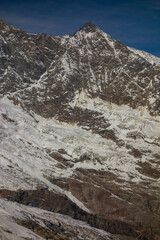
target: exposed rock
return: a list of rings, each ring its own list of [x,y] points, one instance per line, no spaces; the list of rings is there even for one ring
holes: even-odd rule
[[[53,37],[42,34],[32,35],[2,22],[0,31],[1,35],[1,58],[2,63],[1,74],[1,94],[5,94],[8,92],[16,92],[18,88],[20,91],[14,94],[14,98],[19,99],[27,109],[31,109],[40,114],[46,117],[52,117],[56,114],[60,115],[64,109],[69,107],[69,103],[73,98],[77,90],[86,89],[92,98],[99,97],[104,100],[118,104],[127,104],[134,108],[141,106],[147,106],[150,112],[154,115],[159,115],[159,87],[160,71],[158,65],[152,64],[140,55],[126,47],[125,45],[118,41],[113,40],[110,36],[106,34],[91,23],[87,24],[73,35],[67,35],[63,37]]]
[[[66,197],[55,194],[53,192],[43,191],[21,191],[17,192],[6,190],[1,190],[0,193],[0,197],[6,198],[7,199],[11,201],[15,201],[19,203],[44,209],[58,213],[60,213],[71,216],[76,219],[82,220],[85,221],[91,225],[91,226],[96,227],[115,234],[122,234],[130,236],[135,237],[138,235],[140,229],[136,229],[136,228],[135,224],[131,223],[126,224],[122,221],[120,221],[109,219],[96,215],[89,214],[85,212],[80,209],[74,204],[67,199]]]
[[[159,126],[160,102],[159,104],[160,59],[141,51],[129,48],[119,41],[113,39],[102,31],[91,22],[86,24],[72,35],[53,37],[42,33],[35,35],[27,33],[0,20],[0,116],[0,175],[0,197],[26,205],[41,208],[53,212],[64,214],[86,222],[92,226],[115,234],[122,240],[138,239],[145,240],[160,240],[160,198],[159,137],[158,132]],[[60,239],[86,239],[95,239],[109,239],[98,234],[94,230],[86,231],[81,235],[81,230],[74,229],[65,226],[66,232],[62,228],[52,225],[50,221],[37,222],[29,218],[25,219],[17,218],[17,222],[29,229],[43,238]],[[90,232],[92,238],[88,237]]]

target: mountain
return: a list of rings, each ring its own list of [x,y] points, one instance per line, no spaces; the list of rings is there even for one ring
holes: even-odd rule
[[[3,220],[0,224],[0,235],[2,239],[116,239],[131,240],[135,239],[160,240],[160,156],[159,152],[160,128],[159,88],[160,74],[160,59],[145,52],[130,48],[106,34],[92,23],[88,23],[71,35],[53,37],[45,34],[29,34],[0,20],[0,142],[0,211]]]

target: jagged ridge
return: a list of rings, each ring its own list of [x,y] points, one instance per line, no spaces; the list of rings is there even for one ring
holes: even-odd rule
[[[159,115],[159,87],[160,71],[156,61],[150,61],[146,58],[122,44],[122,43],[113,39],[98,28],[92,23],[88,23],[73,35],[67,35],[63,37],[54,37],[43,34],[32,35],[10,26],[2,22],[1,25],[1,62],[3,67],[1,69],[1,94],[5,94],[9,92],[16,92],[12,96],[21,99],[27,107],[44,116],[49,117],[54,116],[62,108],[62,112],[69,107],[69,102],[73,100],[76,91],[84,89],[88,91],[90,97],[99,97],[104,100],[115,103],[119,105],[126,104],[134,108],[141,106],[146,106],[152,115]],[[18,87],[21,91],[17,92]]]

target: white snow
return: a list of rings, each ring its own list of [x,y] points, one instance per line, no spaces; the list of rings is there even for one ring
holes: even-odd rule
[[[1,175],[0,184],[0,188],[18,189],[19,188],[35,189],[39,184],[46,186],[48,186],[50,190],[57,191],[66,195],[80,207],[86,211],[89,212],[89,211],[79,200],[74,197],[68,192],[63,190],[57,186],[48,181],[43,175],[49,170],[55,172],[55,177],[59,171],[59,175],[63,173],[56,167],[57,161],[50,157],[46,152],[46,148],[51,148],[51,150],[56,150],[63,147],[65,144],[61,144],[61,140],[56,138],[56,134],[52,136],[52,132],[48,134],[43,133],[43,130],[30,115],[25,112],[18,106],[14,106],[7,98],[0,99],[0,112],[8,116],[11,120],[16,122],[9,122],[0,114],[0,135],[1,139],[0,150],[0,169]],[[59,125],[57,126],[53,122],[52,128],[57,127],[58,131],[62,132]],[[64,174],[68,175],[67,171]],[[71,173],[69,175],[72,175],[72,171]]]
[[[77,168],[99,169],[108,170],[116,174],[120,177],[126,180],[131,180],[130,176],[138,182],[145,178],[138,172],[136,163],[141,159],[136,159],[128,153],[130,151],[124,147],[118,147],[116,143],[109,139],[103,138],[97,134],[93,134],[92,132],[72,124],[72,125],[60,122],[54,119],[45,119],[37,115],[32,116],[20,108],[20,106],[16,106],[6,98],[0,99],[0,172],[1,176],[0,183],[0,188],[19,189],[17,188],[28,189],[34,189],[40,185],[48,186],[50,190],[61,192],[65,194],[80,207],[88,211],[83,205],[68,192],[63,190],[49,181],[49,177],[61,178],[70,178],[74,175]],[[111,124],[108,129],[113,129],[119,139],[140,150],[150,149],[155,154],[159,152],[158,144],[158,140],[160,133],[160,121],[158,117],[156,118],[150,116],[146,109],[141,108],[134,110],[127,106],[119,106],[105,102],[98,98],[91,99],[86,91],[83,90],[79,95],[78,91],[74,100],[71,104],[72,107],[76,106],[99,112]],[[68,166],[61,169],[58,166],[58,161],[50,156],[48,152],[56,152],[60,149],[64,149],[68,153],[62,156],[74,166]],[[130,138],[128,134],[134,134],[141,133],[142,137],[135,139]],[[149,161],[152,155],[146,155],[141,161]],[[3,117],[3,113],[12,121],[10,122]],[[83,161],[78,159],[85,154],[86,156]],[[96,159],[99,159],[98,163]]]
[[[98,237],[102,237],[107,240],[111,239],[118,239],[113,237],[110,233],[94,228],[90,226],[85,222],[79,221],[80,220],[75,220],[68,216],[50,212],[37,208],[26,206],[16,203],[11,202],[4,199],[0,199],[0,240],[20,240],[25,239],[39,240],[44,239],[32,231],[16,223],[16,220],[22,220],[33,221],[37,224],[47,229],[46,222],[53,224],[58,227],[60,222],[65,232],[69,232],[76,236],[77,236],[82,239],[90,239],[95,237],[98,240]],[[74,239],[76,238],[71,238]]]
[[[155,65],[160,66],[160,58],[157,57],[153,55],[143,51],[139,50],[129,47],[128,48],[129,50],[143,58],[153,65],[153,64],[157,64]]]

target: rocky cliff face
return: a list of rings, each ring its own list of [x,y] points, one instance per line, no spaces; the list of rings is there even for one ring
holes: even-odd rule
[[[1,93],[11,92],[15,92],[20,89],[20,98],[24,100],[27,106],[45,117],[52,117],[62,109],[66,109],[75,96],[76,91],[86,90],[91,98],[98,97],[109,102],[115,103],[119,105],[126,104],[134,108],[141,106],[146,106],[152,114],[157,115],[160,113],[159,106],[159,90],[160,60],[156,58],[152,60],[152,56],[148,57],[144,54],[129,48],[120,42],[116,41],[99,29],[92,23],[87,24],[73,35],[67,35],[63,37],[54,37],[43,34],[34,35],[28,34],[19,29],[9,26],[2,21],[0,22],[1,40],[1,62],[2,66],[1,71],[2,78]]]
[[[64,223],[60,222],[66,230],[66,234],[57,227],[49,227],[48,218],[39,225],[39,218],[29,219],[17,220],[18,224],[41,233],[39,238],[64,239],[94,239],[115,239],[115,237],[98,231],[94,227],[108,231],[118,236],[117,238],[127,240],[131,239],[160,240],[160,189],[159,148],[160,112],[159,103],[160,59],[141,51],[129,48],[120,42],[115,40],[91,23],[86,24],[73,35],[60,36],[54,37],[43,34],[33,35],[11,26],[0,20],[0,121],[0,150],[1,198],[63,214],[88,222],[92,227],[89,236],[76,227],[68,229]],[[2,230],[3,239],[10,239]],[[36,239],[34,234],[32,239]],[[74,238],[76,233],[78,237]]]

